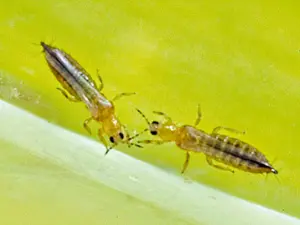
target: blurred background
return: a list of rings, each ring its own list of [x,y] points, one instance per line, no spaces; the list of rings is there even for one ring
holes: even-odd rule
[[[117,150],[151,164],[180,178],[203,184],[237,197],[292,216],[300,218],[300,180],[300,152],[298,148],[300,100],[300,56],[299,3],[292,1],[258,1],[246,2],[234,0],[225,3],[221,1],[136,1],[57,0],[40,2],[31,0],[23,1],[0,2],[1,11],[0,18],[0,93],[1,99],[59,126],[95,140],[97,124],[92,125],[94,136],[89,136],[81,125],[90,115],[82,103],[70,103],[55,89],[60,86],[47,66],[40,45],[40,41],[59,47],[72,55],[98,82],[96,74],[97,68],[104,82],[104,92],[109,99],[121,92],[138,92],[135,96],[127,97],[116,102],[116,111],[119,118],[132,132],[144,129],[147,125],[135,108],[142,110],[150,120],[159,118],[152,111],[163,111],[179,124],[193,124],[197,114],[197,104],[200,103],[203,117],[199,127],[209,133],[217,126],[224,126],[246,131],[246,135],[237,137],[252,144],[262,151],[279,172],[277,176],[255,175],[239,171],[234,174],[217,170],[209,166],[202,154],[192,154],[190,165],[185,175],[181,177],[180,170],[185,158],[185,153],[173,144],[157,146],[146,146],[142,149],[130,148],[120,144]],[[57,216],[57,224],[194,224],[187,221],[182,221],[169,212],[108,187],[91,181],[47,160],[42,160],[12,142],[0,140],[1,148],[0,191],[1,224],[53,224],[45,219]],[[10,122],[8,117],[7,122],[1,129],[8,127]],[[143,139],[154,138],[144,134]],[[124,207],[131,210],[120,210]],[[104,207],[99,201],[105,202]]]

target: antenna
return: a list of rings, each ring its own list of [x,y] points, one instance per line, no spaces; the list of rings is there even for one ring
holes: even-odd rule
[[[137,112],[141,114],[141,115],[145,120],[150,127],[150,122],[149,121],[146,117],[140,110],[136,108],[136,110],[139,111]]]
[[[108,148],[107,149],[104,155],[107,155],[112,148],[116,146],[116,144],[114,144]]]
[[[135,138],[149,130],[149,128],[147,128],[145,129],[139,133],[133,136],[128,138],[127,140],[129,141],[135,139]],[[131,143],[130,143],[131,145],[133,144]]]

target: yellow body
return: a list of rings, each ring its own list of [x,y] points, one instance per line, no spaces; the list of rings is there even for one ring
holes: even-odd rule
[[[113,102],[108,100],[101,92],[103,85],[101,77],[98,74],[101,84],[98,89],[95,82],[85,69],[70,55],[62,50],[41,42],[47,63],[53,73],[64,89],[59,89],[66,98],[75,102],[83,101],[91,114],[91,117],[84,121],[84,127],[90,134],[91,131],[87,124],[92,120],[95,120],[101,123],[102,127],[98,131],[98,136],[103,143],[107,148],[107,143],[103,135],[106,134],[114,145],[116,145],[120,142],[124,142],[129,143],[127,139],[127,135],[125,136],[122,125],[116,117]],[[123,93],[122,95],[127,95]]]
[[[298,1],[219,1],[165,1],[158,0],[148,1],[113,1],[109,0],[97,1],[54,0],[36,1],[30,0],[22,1],[2,1],[0,48],[1,75],[8,79],[1,79],[1,98],[55,124],[83,135],[87,134],[80,123],[90,115],[82,104],[69,104],[55,88],[60,85],[53,77],[36,43],[42,40],[56,45],[71,53],[97,81],[96,68],[100,71],[105,83],[105,95],[110,99],[120,91],[135,91],[139,93],[136,97],[115,103],[117,117],[130,128],[141,130],[145,123],[133,112],[133,106],[139,107],[150,116],[150,109],[167,111],[174,119],[190,124],[194,116],[193,107],[200,101],[205,110],[205,118],[200,128],[210,132],[214,126],[223,125],[247,130],[247,135],[239,138],[258,147],[278,169],[280,183],[272,176],[258,176],[247,173],[222,173],[207,166],[203,155],[196,156],[190,161],[187,177],[194,182],[204,184],[239,198],[300,218],[300,165],[299,137],[300,87],[300,30],[297,22],[300,18]],[[57,216],[57,224],[80,224],[86,193],[90,193],[88,180],[78,182],[88,188],[76,193],[78,186],[68,179],[65,187],[57,170],[50,170],[46,162],[37,157],[33,164],[22,164],[32,155],[18,149],[13,153],[2,140],[2,163],[8,170],[3,169],[1,174],[7,185],[2,185],[3,218],[10,218],[16,222],[3,221],[4,224],[42,224],[45,219],[56,215],[54,204],[60,205],[63,213]],[[127,197],[119,203],[113,200],[116,195],[107,193],[97,186],[88,202],[97,205],[98,209],[86,214],[85,224],[98,224],[101,217],[103,223],[113,223],[140,224],[135,220],[140,213],[120,212],[123,206],[128,204]],[[144,150],[129,149],[123,145],[118,145],[116,149],[133,157],[169,171],[177,171],[183,160],[184,151],[179,151],[176,145],[168,144],[160,146],[145,146]],[[35,170],[43,177],[34,177],[36,182],[45,181],[45,188],[51,183],[59,182],[61,198],[57,198],[47,189],[29,186],[6,173],[15,167],[17,178],[22,174],[17,171],[27,172],[30,178]],[[25,219],[23,207],[15,207],[9,195],[27,196],[23,203],[29,214]],[[153,182],[157,195],[163,199],[168,193],[156,186],[159,182]],[[20,99],[12,98],[15,88],[22,94]],[[19,191],[12,192],[11,186],[14,178]],[[110,206],[100,204],[103,198],[114,203]],[[85,163],[78,157],[78,166],[85,167]],[[91,129],[96,131],[98,124],[93,122]],[[38,141],[39,136],[24,136]],[[49,174],[56,179],[46,182]],[[111,220],[117,211],[119,219]],[[147,223],[160,224],[148,218]],[[154,215],[161,215],[161,211],[154,210]],[[128,185],[136,185],[128,179]],[[193,210],[193,204],[185,210]],[[208,204],[204,198],[199,202]],[[250,217],[249,223],[257,221]],[[75,193],[69,198],[65,198],[70,193]],[[14,121],[7,121],[7,127]],[[73,206],[83,206],[77,210]],[[25,124],[19,123],[20,128]],[[11,137],[17,136],[12,132]],[[72,221],[65,220],[72,217]]]
[[[213,164],[213,160],[220,162],[224,164],[247,172],[256,173],[272,173],[276,174],[279,172],[273,168],[263,154],[254,147],[238,139],[220,134],[217,132],[221,129],[228,130],[234,132],[239,132],[233,129],[221,127],[216,127],[213,132],[209,134],[192,126],[186,125],[180,127],[173,123],[170,117],[161,112],[153,112],[165,117],[166,121],[162,122],[153,121],[151,124],[143,113],[139,109],[138,111],[146,120],[149,126],[150,133],[153,135],[158,135],[161,141],[151,140],[138,141],[141,143],[154,143],[161,144],[165,142],[175,142],[178,147],[186,151],[186,159],[182,169],[183,174],[189,163],[190,156],[188,152],[204,153],[209,164],[217,168],[233,172],[232,170],[223,166]],[[200,107],[198,110],[198,117],[194,125],[197,126],[201,119]]]

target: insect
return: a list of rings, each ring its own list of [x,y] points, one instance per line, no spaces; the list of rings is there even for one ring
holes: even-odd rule
[[[142,146],[129,142],[134,138],[130,138],[124,125],[121,124],[115,114],[115,108],[113,102],[124,96],[128,96],[136,93],[122,93],[115,96],[112,101],[108,100],[102,92],[104,85],[101,77],[98,73],[98,78],[100,82],[99,88],[86,70],[73,58],[68,54],[62,50],[41,42],[47,63],[53,73],[62,86],[64,88],[57,88],[67,99],[73,102],[84,102],[91,115],[89,118],[84,121],[83,125],[89,134],[91,134],[91,130],[88,124],[93,120],[100,122],[102,125],[98,130],[98,136],[102,143],[106,146],[106,155],[112,147],[116,146],[120,142],[129,144],[128,146],[134,145],[141,148]],[[113,145],[109,148],[103,134],[106,134]]]
[[[195,127],[200,123],[201,117],[201,112],[199,104],[198,106],[198,115],[196,120],[194,126],[187,125],[177,126],[171,119],[171,118],[164,113],[155,111],[153,113],[164,117],[164,122],[152,121],[151,124],[144,114],[138,109],[137,110],[143,117],[146,121],[149,127],[144,131],[149,130],[151,134],[159,136],[160,140],[141,140],[137,143],[154,144],[162,144],[168,142],[175,142],[178,147],[186,151],[186,157],[181,172],[184,173],[188,166],[190,159],[190,152],[203,153],[206,155],[207,164],[219,169],[234,172],[230,167],[236,168],[247,172],[256,173],[271,173],[278,174],[278,171],[272,167],[264,155],[254,147],[236,138],[235,138],[220,134],[219,131],[223,129],[235,133],[244,133],[231,128],[223,127],[220,126],[215,128],[211,134],[207,133]],[[214,161],[221,163],[217,165]]]

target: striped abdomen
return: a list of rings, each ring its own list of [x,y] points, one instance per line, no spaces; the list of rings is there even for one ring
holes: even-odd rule
[[[269,173],[271,172],[277,174],[278,172],[271,166],[266,158],[262,153],[252,146],[238,139],[218,134],[208,134],[202,131],[190,126],[184,126],[183,128],[185,131],[185,141],[182,141],[180,147],[186,150],[198,152],[202,152],[210,158],[235,168],[249,172],[256,173]]]
[[[92,113],[93,114],[97,114],[101,110],[105,108],[109,108],[113,107],[112,103],[102,94],[98,91],[95,82],[83,67],[79,65],[79,63],[68,54],[60,49],[56,48],[41,42],[41,44],[44,49],[45,55],[47,62],[53,73],[57,79],[68,92],[78,100],[83,101],[87,106]]]

